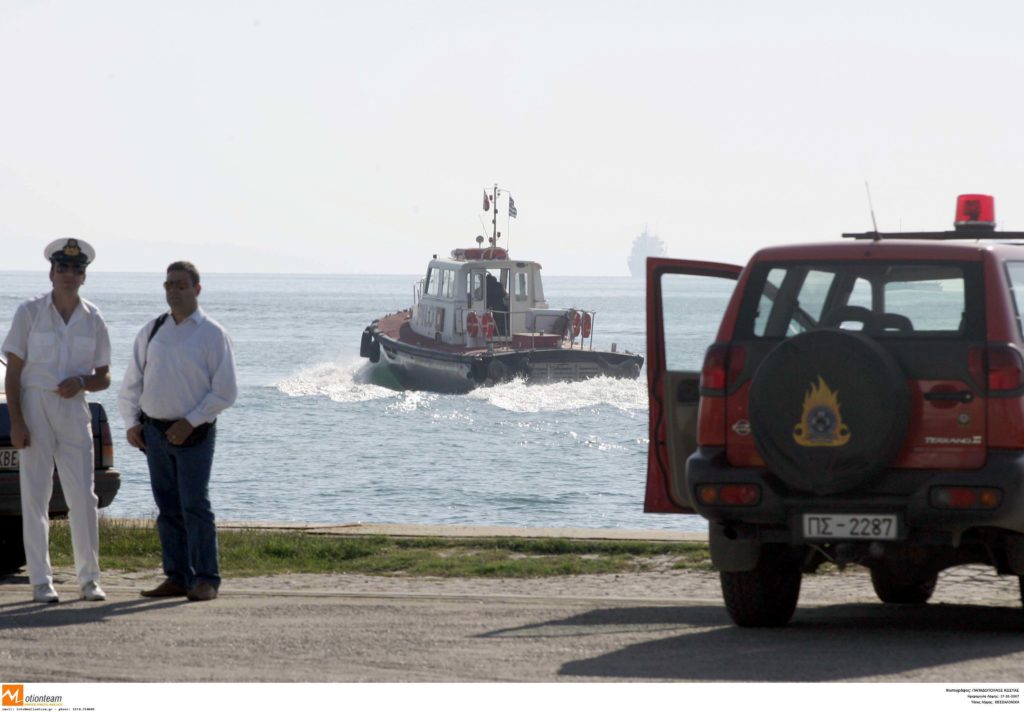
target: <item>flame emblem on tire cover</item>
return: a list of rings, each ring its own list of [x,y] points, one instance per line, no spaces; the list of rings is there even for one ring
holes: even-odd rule
[[[842,420],[837,390],[834,394],[820,374],[816,384],[812,383],[804,399],[801,420],[794,426],[793,435],[795,442],[804,447],[838,447],[844,445],[850,440],[851,432]]]

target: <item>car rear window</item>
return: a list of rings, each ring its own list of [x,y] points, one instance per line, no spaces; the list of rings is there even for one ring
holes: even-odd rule
[[[866,262],[763,264],[752,273],[738,326],[739,335],[766,338],[782,338],[817,328],[831,327],[868,332],[879,337],[922,338],[983,333],[981,321],[980,266],[972,263]],[[1024,289],[1024,263],[1018,273],[1019,283]]]
[[[1022,321],[1022,305],[1022,292],[1024,292],[1024,262],[1016,261],[1011,261],[1006,263],[1006,267],[1011,289],[1011,293],[1015,309],[1019,332],[1024,339],[1024,321]]]

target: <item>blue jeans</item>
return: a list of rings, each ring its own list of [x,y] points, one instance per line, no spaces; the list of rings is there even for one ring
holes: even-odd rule
[[[207,437],[202,443],[187,447],[171,446],[161,430],[148,421],[143,428],[151,486],[158,511],[157,528],[162,547],[163,569],[168,578],[188,589],[204,581],[218,588],[220,583],[216,526],[208,492],[215,443],[216,425],[211,426]]]

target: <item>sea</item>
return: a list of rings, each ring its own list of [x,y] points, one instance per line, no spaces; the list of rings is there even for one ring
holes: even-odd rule
[[[239,400],[218,419],[217,447],[210,494],[218,519],[289,523],[378,523],[691,530],[704,530],[704,520],[692,515],[644,514],[643,503],[648,453],[648,400],[646,370],[635,381],[599,378],[583,382],[534,385],[516,381],[457,395],[401,390],[383,365],[373,365],[358,356],[361,332],[374,318],[410,307],[417,276],[340,275],[204,274],[200,305],[226,328],[233,340],[239,384]],[[112,339],[112,388],[91,396],[105,406],[115,434],[115,465],[122,475],[122,488],[105,514],[114,517],[155,517],[144,456],[127,444],[116,398],[134,340],[145,322],[164,311],[163,273],[90,273],[81,294],[101,309]],[[644,353],[646,349],[645,284],[630,277],[545,277],[545,293],[550,306],[594,310],[594,346]],[[710,285],[679,277],[665,301],[678,316],[670,335],[673,367],[698,369],[732,285]],[[19,302],[49,290],[46,271],[0,273],[0,327],[5,335]]]

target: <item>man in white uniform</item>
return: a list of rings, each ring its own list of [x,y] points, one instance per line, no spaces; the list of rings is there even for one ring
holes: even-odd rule
[[[2,349],[8,360],[5,385],[11,424],[11,444],[19,450],[21,500],[25,554],[35,602],[57,603],[50,564],[48,504],[51,498],[55,463],[69,511],[75,564],[83,598],[94,602],[106,599],[99,583],[98,499],[94,491],[94,453],[90,411],[85,396],[86,391],[100,391],[109,387],[110,342],[106,324],[96,306],[78,296],[95,253],[87,242],[65,237],[48,244],[43,255],[51,264],[49,276],[53,291],[19,305]]]

